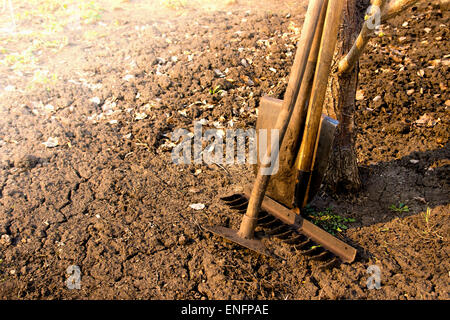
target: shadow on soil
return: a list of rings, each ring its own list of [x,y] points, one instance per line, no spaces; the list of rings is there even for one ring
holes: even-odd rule
[[[425,213],[428,207],[432,210],[449,204],[450,144],[446,144],[443,148],[431,150],[424,152],[414,152],[403,158],[387,162],[380,162],[375,165],[359,168],[363,182],[363,189],[359,194],[348,196],[324,194],[315,198],[312,205],[318,209],[332,208],[333,212],[342,216],[355,218],[356,222],[349,226],[349,231],[372,226],[385,224],[396,219],[402,220],[409,217]],[[357,249],[359,253],[359,259],[364,261],[372,256],[369,251],[346,237],[346,241]],[[398,209],[402,204],[406,209],[402,210]]]

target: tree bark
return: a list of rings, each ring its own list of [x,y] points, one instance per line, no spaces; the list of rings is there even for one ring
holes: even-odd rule
[[[345,193],[358,191],[361,187],[361,181],[358,169],[357,158],[355,147],[355,138],[356,133],[355,128],[354,116],[356,108],[356,92],[358,84],[359,62],[351,72],[338,75],[338,62],[348,53],[359,34],[364,20],[365,11],[369,5],[369,0],[347,0],[344,8],[343,17],[343,21],[340,29],[338,42],[332,72],[332,76],[330,77],[326,104],[326,113],[330,116],[334,117],[339,121],[339,125],[337,129],[333,150],[331,155],[325,181],[327,188],[334,193]]]

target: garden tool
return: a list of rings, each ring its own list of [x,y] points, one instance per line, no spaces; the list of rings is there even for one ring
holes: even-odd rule
[[[279,129],[279,139],[282,148],[277,150],[275,141],[270,141],[266,150],[268,157],[274,153],[279,157],[279,172],[274,176],[264,175],[262,169],[268,169],[265,164],[259,162],[257,177],[252,188],[246,188],[244,193],[223,198],[232,208],[245,212],[239,231],[221,227],[207,227],[207,230],[262,254],[273,255],[254,234],[257,225],[270,229],[265,234],[274,235],[293,245],[303,253],[311,255],[314,260],[325,260],[332,257],[325,265],[331,265],[338,260],[332,254],[347,262],[352,262],[357,251],[298,215],[289,208],[295,207],[302,208],[318,189],[325,170],[337,123],[335,120],[321,115],[331,63],[337,38],[337,33],[343,6],[343,0],[316,0],[310,1],[297,51],[285,96],[283,101],[267,97],[262,97],[257,130],[273,128]],[[320,245],[314,246],[312,240]],[[263,213],[259,218],[261,208]]]

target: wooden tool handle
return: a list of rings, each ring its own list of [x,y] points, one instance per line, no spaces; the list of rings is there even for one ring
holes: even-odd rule
[[[289,81],[284,100],[282,109],[278,117],[275,128],[279,130],[279,138],[282,143],[295,105],[299,90],[300,84],[306,68],[307,61],[310,51],[319,19],[324,0],[311,0],[309,4],[304,23]],[[257,219],[270,177],[272,169],[266,166],[261,163],[252,191],[247,211],[243,218],[238,235],[244,238],[253,238],[253,234],[256,226]],[[279,149],[275,147],[279,142],[272,139],[271,144],[267,150],[267,156],[274,159],[278,158]]]
[[[328,81],[332,61],[337,40],[338,32],[345,0],[329,0],[327,12],[321,44],[318,61],[316,69],[311,98],[303,136],[297,163],[297,168],[299,172],[299,179],[308,181],[310,177],[313,162],[314,152],[316,146],[319,127]],[[306,195],[307,190],[304,190]],[[308,185],[308,183],[302,185]]]
[[[311,95],[316,67],[320,48],[326,14],[327,10],[328,0],[325,0],[322,9],[317,27],[315,33],[305,72],[301,82],[299,92],[291,119],[289,123],[289,129],[286,136],[280,151],[284,153],[286,158],[284,161],[288,165],[289,169],[293,168],[300,148],[308,109],[308,105]]]

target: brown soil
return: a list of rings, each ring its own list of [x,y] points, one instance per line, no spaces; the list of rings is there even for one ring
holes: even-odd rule
[[[426,1],[395,19],[384,30],[385,36],[374,40],[361,61],[360,86],[364,99],[358,102],[357,123],[359,129],[357,146],[365,190],[351,197],[335,196],[321,192],[312,205],[320,209],[333,206],[333,212],[357,219],[339,236],[360,250],[356,261],[324,272],[277,240],[270,241],[273,248],[288,257],[284,262],[259,256],[203,231],[201,225],[214,224],[237,228],[241,217],[218,201],[220,196],[253,179],[252,168],[245,166],[175,166],[172,162],[168,135],[176,128],[193,129],[193,120],[205,119],[211,125],[218,120],[226,127],[229,121],[242,128],[254,126],[260,96],[268,94],[281,98],[284,91],[305,6],[270,1],[270,7],[243,2],[214,10],[190,9],[178,16],[171,10],[156,14],[139,0],[104,14],[102,30],[108,35],[93,42],[74,41],[64,50],[48,59],[48,67],[58,69],[61,75],[57,83],[50,87],[3,93],[0,105],[0,235],[4,235],[0,243],[0,298],[41,299],[359,299],[449,299],[449,141],[448,85],[449,13],[441,11]],[[81,290],[70,290],[66,287],[67,269],[71,264],[81,267]],[[381,290],[368,290],[366,269],[373,264],[381,266]],[[410,212],[395,212],[388,208],[401,202],[407,204]],[[58,137],[59,146],[47,149],[43,144],[50,137]],[[219,85],[227,92],[225,96],[211,95],[209,90]],[[188,206],[194,203],[205,203],[206,209],[197,212]],[[423,217],[428,207],[432,211],[428,221]],[[136,114],[147,113],[146,119],[136,120]],[[132,4],[141,5],[136,15]],[[94,97],[100,98],[100,104],[89,101]],[[216,69],[227,75],[219,78]],[[112,23],[116,18],[120,23],[113,28]],[[18,89],[24,79],[16,79]],[[55,107],[54,111],[44,107],[49,104]]]

